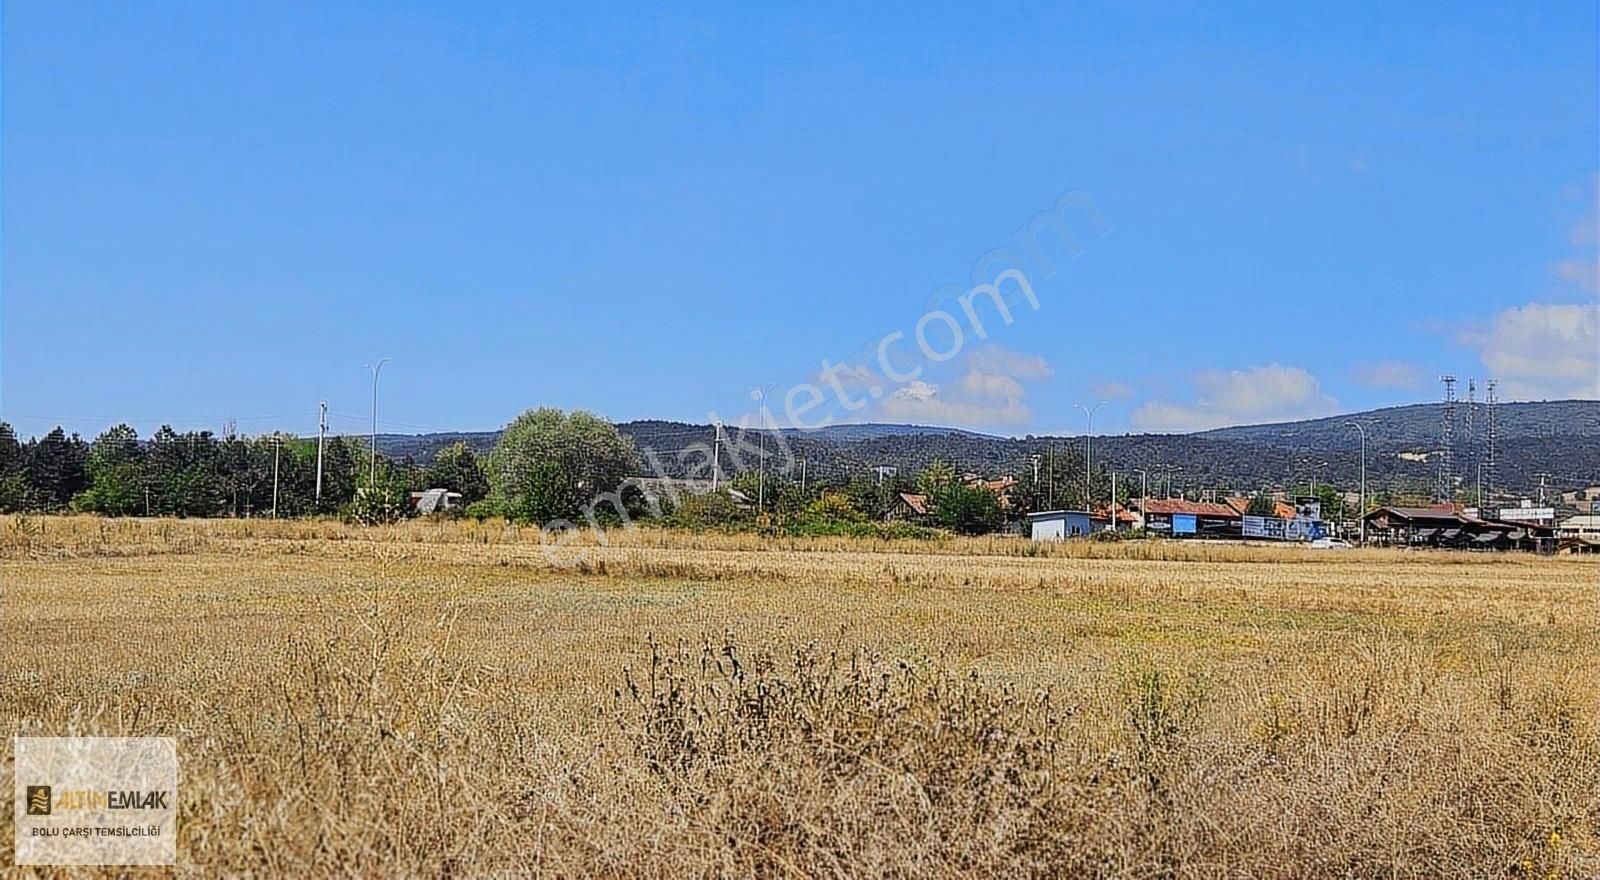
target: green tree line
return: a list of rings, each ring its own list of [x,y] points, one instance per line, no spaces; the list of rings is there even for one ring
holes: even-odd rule
[[[220,437],[209,431],[180,432],[165,426],[146,439],[122,423],[87,441],[58,427],[42,437],[20,441],[11,425],[0,421],[0,511],[85,512],[116,516],[138,515],[196,517],[301,516],[347,512],[362,517],[378,506],[403,512],[408,491],[439,487],[461,492],[468,503],[488,495],[488,484],[476,456],[463,443],[442,450],[428,466],[378,455],[375,475],[368,446],[358,439],[337,436],[325,439],[320,500],[317,491],[317,440],[281,435]]]

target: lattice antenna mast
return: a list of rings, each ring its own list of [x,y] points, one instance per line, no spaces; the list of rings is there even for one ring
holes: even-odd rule
[[[1478,438],[1476,421],[1477,411],[1477,390],[1475,378],[1469,378],[1468,382],[1461,447],[1463,466],[1479,462]],[[1464,466],[1463,472],[1471,469]]]
[[[1456,403],[1455,389],[1456,377],[1452,375],[1443,375],[1440,379],[1444,387],[1444,395],[1442,411],[1440,466],[1439,471],[1438,499],[1443,502],[1451,502],[1454,498],[1454,470]]]

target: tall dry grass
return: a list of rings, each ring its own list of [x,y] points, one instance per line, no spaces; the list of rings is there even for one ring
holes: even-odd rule
[[[1344,876],[1586,877],[1600,871],[1600,722],[1597,566],[1583,561],[1404,553],[1319,554],[1258,548],[1064,548],[1036,557],[1012,552],[1013,542],[953,540],[921,547],[827,538],[771,546],[748,537],[640,532],[569,570],[548,565],[528,532],[429,522],[369,531],[328,523],[237,523],[45,519],[0,536],[4,680],[0,711],[8,732],[177,735],[182,763],[180,873],[311,876],[520,874],[1261,877]]]

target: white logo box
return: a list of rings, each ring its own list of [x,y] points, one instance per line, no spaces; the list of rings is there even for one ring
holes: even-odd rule
[[[179,773],[176,740],[170,737],[13,737],[15,848],[17,865],[175,865]]]

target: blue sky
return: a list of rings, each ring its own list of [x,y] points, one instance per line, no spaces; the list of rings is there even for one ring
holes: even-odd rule
[[[1595,3],[1248,5],[1093,4],[671,9],[592,4],[581,11],[523,4],[71,4],[8,2],[3,20],[3,298],[0,302],[0,414],[28,435],[59,423],[92,436],[108,424],[313,431],[318,400],[328,400],[335,430],[365,431],[372,361],[383,356],[383,430],[493,429],[531,405],[587,408],[612,418],[737,419],[759,385],[776,401],[829,364],[855,364],[839,387],[881,391],[811,411],[843,418],[949,423],[1015,434],[1082,430],[1075,402],[1107,397],[1096,430],[1181,430],[1433,399],[1439,373],[1500,378],[1504,398],[1600,396],[1594,221],[1599,144]],[[885,383],[852,357],[886,333],[913,330],[944,285],[970,286],[973,264],[1070,191],[1088,195],[1111,231],[1070,218],[1083,251],[1034,282],[1037,310],[1012,293],[1015,315],[904,383]]]

